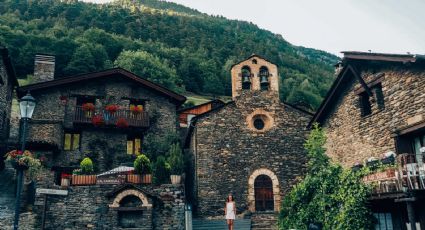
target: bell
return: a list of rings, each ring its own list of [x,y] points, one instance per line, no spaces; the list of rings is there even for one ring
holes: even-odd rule
[[[263,75],[262,74],[260,83],[263,84],[269,83],[268,82],[268,80],[266,75]]]
[[[243,83],[250,83],[250,80],[248,75],[244,75],[243,78]]]

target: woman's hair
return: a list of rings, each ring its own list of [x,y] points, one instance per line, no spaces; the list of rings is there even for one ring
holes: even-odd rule
[[[231,195],[232,199],[231,201],[235,201],[234,196],[231,194],[229,194],[226,199],[226,202],[230,202],[229,196],[230,197]]]

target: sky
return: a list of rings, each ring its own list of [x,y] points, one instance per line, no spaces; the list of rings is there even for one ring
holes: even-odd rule
[[[341,56],[340,51],[366,51],[390,53],[400,53],[425,54],[425,0],[300,0],[167,0],[178,3],[211,15],[221,15],[231,19],[237,19],[252,22],[260,27],[281,35],[292,44],[323,50]],[[110,0],[83,0],[93,2],[107,2]]]

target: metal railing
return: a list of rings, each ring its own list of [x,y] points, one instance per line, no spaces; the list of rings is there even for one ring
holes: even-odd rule
[[[387,169],[379,172],[375,172],[364,177],[363,180],[365,183],[372,184],[373,188],[373,194],[389,193],[394,192],[404,192],[414,190],[425,190],[425,159],[423,155],[407,154],[398,154],[397,159],[396,166]]]
[[[125,120],[129,127],[149,127],[149,117],[148,112],[143,111],[139,111],[135,112],[128,109],[119,109],[113,113],[103,109],[101,110],[98,109],[89,111],[85,110],[80,106],[76,106],[75,109],[75,114],[73,120],[74,123],[84,123],[89,124],[89,123],[93,124],[111,126],[117,126],[117,122],[120,120]]]

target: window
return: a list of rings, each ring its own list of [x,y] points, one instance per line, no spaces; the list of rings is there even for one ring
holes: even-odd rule
[[[249,90],[251,87],[251,71],[249,67],[248,66],[244,66],[242,69],[241,75],[242,77],[242,89],[245,90]]]
[[[64,137],[64,144],[63,149],[66,150],[78,150],[80,146],[80,142],[81,134],[77,132],[65,132]]]
[[[375,230],[392,230],[394,229],[393,226],[391,213],[374,213],[375,218],[377,219],[377,223],[375,226]]]
[[[252,62],[252,64],[257,64],[257,60],[255,59],[253,59]]]
[[[370,115],[372,112],[371,104],[370,102],[370,98],[366,91],[362,93],[359,96],[360,105],[361,113],[362,118],[364,116]]]
[[[127,141],[127,154],[132,155],[137,155],[141,154],[141,151],[142,137],[128,136]]]
[[[367,93],[368,92],[363,92],[359,94],[359,100],[361,112],[361,116],[366,116],[372,114],[372,103],[376,103],[377,109],[382,111],[385,107],[384,101],[384,97],[381,84],[377,84],[370,88],[373,94],[373,98],[370,97]]]
[[[263,129],[265,125],[264,121],[260,118],[256,118],[254,121],[253,126],[254,124],[254,126],[257,130],[261,130]]]
[[[382,85],[380,84],[372,88],[372,92],[373,91],[376,98],[377,105],[379,110],[381,110],[385,108],[384,99],[384,97],[382,89]]]

